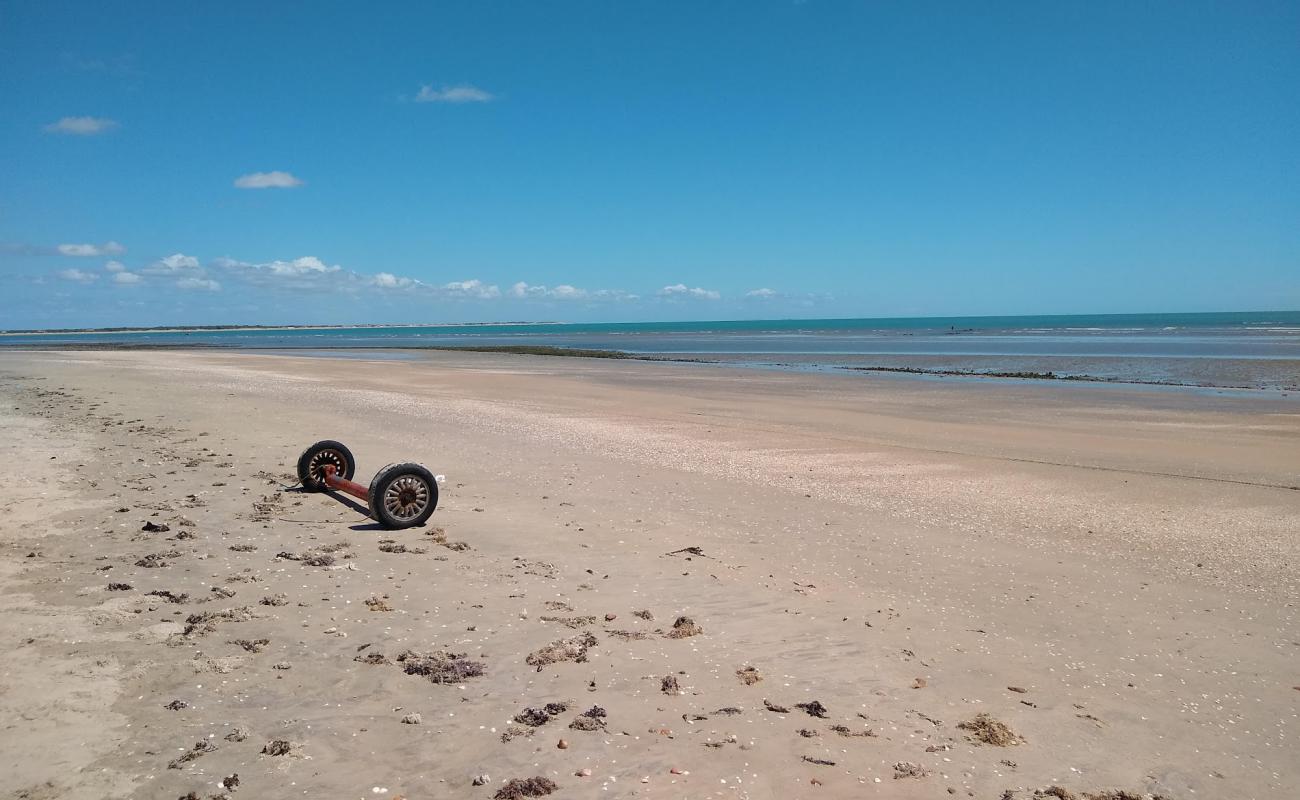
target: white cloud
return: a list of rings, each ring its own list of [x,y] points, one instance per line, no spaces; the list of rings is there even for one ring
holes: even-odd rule
[[[44,126],[45,131],[51,133],[70,135],[88,136],[104,133],[117,127],[118,123],[111,119],[86,116],[78,117],[64,117],[56,122]]]
[[[385,289],[406,289],[421,285],[420,281],[410,278],[397,276],[386,272],[380,272],[370,278],[370,284],[375,287]]]
[[[194,277],[188,277],[177,281],[176,286],[181,289],[188,290],[219,291],[221,287],[217,281],[209,279]]]
[[[58,272],[58,276],[65,280],[82,283],[90,283],[98,280],[99,276],[96,274],[73,268],[75,269],[66,269]]]
[[[201,265],[197,258],[179,253],[175,253],[152,263],[141,271],[149,274],[174,275],[196,271],[201,271]]]
[[[243,175],[236,179],[233,185],[238,189],[293,188],[302,185],[303,181],[290,173],[282,171],[273,171],[269,172],[257,172]]]
[[[423,85],[414,99],[418,102],[465,103],[485,103],[494,100],[494,95],[471,85],[463,85],[447,87],[436,89],[429,85]]]
[[[764,299],[771,299],[779,296],[779,293],[769,288],[758,288],[746,292],[745,297],[749,298]]]
[[[56,247],[57,252],[62,255],[80,257],[95,257],[109,255],[119,255],[126,252],[126,248],[115,241],[110,241],[101,245],[91,244],[61,244]]]
[[[114,260],[111,260],[105,263],[104,268],[107,272],[118,273],[125,271],[126,269],[125,265],[118,261]]]
[[[521,281],[514,284],[510,290],[510,295],[517,298],[540,298],[570,300],[578,300],[586,298],[589,294],[586,290],[565,284],[550,287],[543,285],[531,285]]]
[[[142,281],[142,277],[138,274],[127,271],[118,271],[113,273],[113,281],[118,284],[126,285],[138,283]]]
[[[497,285],[488,285],[477,279],[452,282],[443,285],[442,290],[450,297],[464,297],[478,299],[493,299],[499,297],[501,293]]]
[[[695,287],[688,287],[683,284],[679,284],[665,286],[658,292],[659,296],[669,298],[688,298],[712,300],[718,300],[722,297],[718,291]]]

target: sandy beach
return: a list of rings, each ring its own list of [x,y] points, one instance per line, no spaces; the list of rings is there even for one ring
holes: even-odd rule
[[[1300,489],[1300,400],[1291,395],[765,371],[712,366],[443,352],[402,361],[200,352],[38,352],[0,351],[0,458],[7,465],[0,547],[0,798],[498,798],[552,790],[554,797],[886,798],[1280,798],[1300,788]],[[297,491],[293,463],[309,443],[337,438],[356,454],[362,483],[387,462],[417,461],[448,477],[439,508],[426,528],[386,531],[340,498]]]

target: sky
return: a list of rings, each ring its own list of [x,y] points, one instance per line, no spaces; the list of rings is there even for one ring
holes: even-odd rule
[[[620,2],[328,3],[0,2],[0,328],[202,324],[424,323],[513,320],[610,321],[1297,309],[1300,300],[1300,2]]]

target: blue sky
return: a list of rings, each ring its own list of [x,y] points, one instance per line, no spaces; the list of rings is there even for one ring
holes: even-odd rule
[[[696,319],[1285,309],[1300,307],[1300,3],[846,3],[794,2],[345,4],[305,3],[0,2],[0,328],[162,324]]]

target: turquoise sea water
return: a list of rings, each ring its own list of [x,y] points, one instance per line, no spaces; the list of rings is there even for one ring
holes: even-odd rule
[[[100,344],[206,346],[248,349],[415,348],[430,346],[534,345],[619,350],[640,355],[681,356],[756,365],[824,369],[870,366],[949,370],[1054,372],[1119,380],[1185,383],[1194,385],[1290,388],[1300,384],[1300,311],[1276,312],[973,317],[548,324],[505,324],[298,329],[21,334],[0,337],[3,346]]]

